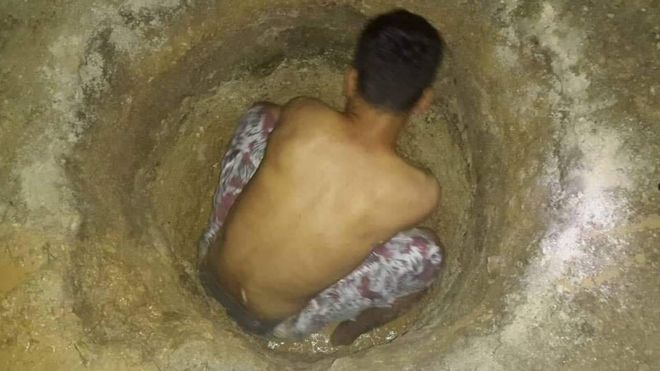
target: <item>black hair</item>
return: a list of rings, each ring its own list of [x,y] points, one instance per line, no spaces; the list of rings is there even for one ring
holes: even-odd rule
[[[409,112],[422,95],[424,90],[432,84],[442,57],[442,42],[438,32],[425,18],[402,9],[398,9],[371,19],[360,35],[353,65],[357,71],[357,87],[359,95],[368,103],[374,106],[399,113]]]

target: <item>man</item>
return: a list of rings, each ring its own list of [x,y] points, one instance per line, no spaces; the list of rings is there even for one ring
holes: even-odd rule
[[[431,87],[441,58],[441,42],[438,32],[423,18],[402,9],[372,19],[361,34],[353,66],[347,74],[345,82],[346,108],[342,113],[313,98],[295,98],[283,106],[266,103],[254,105],[242,119],[222,164],[222,172],[209,227],[200,244],[200,277],[205,287],[227,308],[228,312],[243,328],[259,334],[270,334],[283,338],[299,339],[332,323],[341,322],[332,337],[333,344],[349,344],[362,333],[391,319],[428,287],[436,275],[442,259],[440,247],[429,231],[411,228],[429,215],[439,203],[440,187],[434,178],[403,160],[395,151],[397,137],[411,115],[427,110],[432,98]]]

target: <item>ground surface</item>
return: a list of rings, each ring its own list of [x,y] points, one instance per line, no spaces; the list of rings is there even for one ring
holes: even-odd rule
[[[599,370],[653,370],[660,367],[660,162],[660,3],[655,0],[599,3],[588,1],[502,2],[424,1],[244,1],[143,0],[74,2],[9,0],[0,4],[0,369],[154,369],[304,369]],[[251,101],[269,99],[280,102],[299,94],[315,95],[341,107],[341,77],[363,19],[393,6],[404,6],[427,16],[443,31],[449,52],[436,88],[438,99],[431,112],[412,123],[399,143],[402,154],[433,172],[443,185],[443,207],[425,224],[435,229],[448,249],[443,275],[428,297],[404,319],[360,338],[352,347],[332,348],[323,333],[300,343],[265,342],[242,334],[215,304],[205,298],[194,275],[195,245],[210,209],[220,155],[241,112]]]

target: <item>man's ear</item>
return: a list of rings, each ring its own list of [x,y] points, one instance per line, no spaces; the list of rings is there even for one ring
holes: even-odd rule
[[[344,94],[346,98],[351,98],[355,96],[357,92],[357,80],[358,72],[354,67],[350,67],[347,71],[345,75],[344,88]]]
[[[422,95],[418,101],[413,109],[412,114],[421,114],[427,111],[430,107],[433,102],[434,94],[431,88],[428,88],[423,91]]]

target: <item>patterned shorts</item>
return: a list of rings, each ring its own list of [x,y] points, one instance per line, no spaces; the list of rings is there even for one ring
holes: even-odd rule
[[[273,335],[283,338],[301,338],[311,333],[319,331],[328,324],[354,318],[364,310],[375,307],[388,307],[397,299],[423,290],[431,284],[438,273],[442,260],[441,249],[430,232],[419,227],[397,234],[388,241],[375,247],[365,261],[352,272],[313,298],[301,312],[283,321],[273,329]],[[220,182],[214,197],[214,209],[209,221],[209,225],[200,242],[199,253],[201,257],[206,256],[208,247],[216,238],[231,207],[242,190],[255,173],[263,158],[269,136],[275,127],[276,122],[266,106],[258,105],[251,108],[242,119],[222,162]]]

